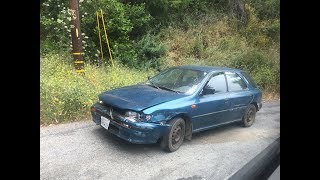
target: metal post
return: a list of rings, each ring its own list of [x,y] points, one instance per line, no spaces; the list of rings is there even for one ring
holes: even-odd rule
[[[72,41],[72,45],[73,49],[72,54],[74,58],[74,64],[76,71],[77,72],[82,73],[80,72],[84,72],[84,61],[82,47],[82,39],[80,25],[79,1],[77,0],[70,0],[70,7],[72,15],[71,22],[72,26],[71,29]]]

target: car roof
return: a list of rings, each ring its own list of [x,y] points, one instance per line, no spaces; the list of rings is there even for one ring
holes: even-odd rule
[[[188,69],[202,71],[208,72],[217,71],[225,71],[238,72],[242,72],[242,70],[238,69],[230,68],[226,67],[210,66],[203,66],[191,65],[188,65],[184,66],[177,66],[174,68],[179,68]]]

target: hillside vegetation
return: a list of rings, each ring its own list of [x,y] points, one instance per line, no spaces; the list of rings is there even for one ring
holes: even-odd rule
[[[68,6],[69,2],[65,0],[42,0],[40,8],[40,22],[41,26],[40,33],[41,42],[40,51],[40,112],[41,124],[47,124],[65,122],[87,118],[90,114],[89,108],[97,99],[97,95],[103,91],[144,81],[150,76],[154,75],[158,70],[173,66],[191,64],[234,67],[244,69],[249,73],[264,92],[264,98],[278,98],[280,90],[280,23],[279,0],[174,0],[155,0],[151,1],[143,0],[104,0],[98,1],[80,0],[81,25],[83,38],[83,45],[85,49],[86,73],[81,75],[75,73],[71,54],[70,13]],[[113,69],[110,65],[104,37],[102,35],[104,59],[101,59],[99,40],[95,12],[101,8],[104,12],[105,20],[113,57],[116,65]]]

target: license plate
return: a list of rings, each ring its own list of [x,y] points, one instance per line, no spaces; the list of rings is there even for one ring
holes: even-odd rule
[[[110,121],[110,120],[102,116],[101,117],[101,126],[102,126],[106,129],[108,129]]]

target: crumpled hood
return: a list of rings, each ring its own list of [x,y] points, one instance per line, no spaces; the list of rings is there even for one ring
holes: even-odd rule
[[[140,111],[149,107],[169,101],[177,99],[187,95],[177,93],[170,91],[159,89],[147,85],[137,84],[139,85],[134,85],[120,88],[105,92],[99,95],[99,100],[103,101],[103,103],[123,109],[132,109],[130,110]]]

